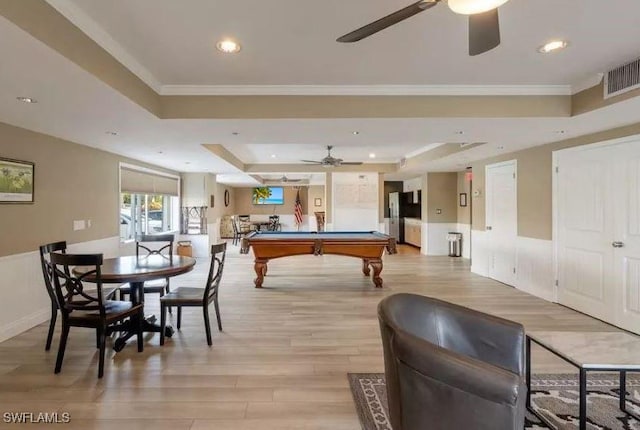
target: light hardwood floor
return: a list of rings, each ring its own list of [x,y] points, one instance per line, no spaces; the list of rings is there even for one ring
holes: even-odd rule
[[[421,256],[412,248],[402,246],[399,254],[385,257],[382,275],[386,287],[378,290],[361,272],[361,262],[357,259],[335,256],[303,256],[271,261],[263,289],[253,288],[253,259],[251,255],[239,255],[236,247],[230,247],[220,292],[223,332],[214,331],[213,347],[207,347],[200,309],[184,309],[182,330],[160,348],[158,336],[148,335],[144,353],[137,353],[133,341],[120,353],[108,352],[104,379],[97,380],[97,359],[94,331],[72,328],[62,373],[53,375],[58,335],[50,352],[44,352],[47,323],[0,344],[0,411],[69,412],[72,422],[62,428],[156,429],[279,430],[355,430],[360,429],[348,385],[346,372],[384,372],[376,309],[378,302],[389,293],[410,292],[436,297],[521,322],[530,330],[562,330],[613,331],[612,327],[581,314],[534,297],[494,281],[470,273],[468,263],[461,259]],[[173,279],[172,286],[203,286],[208,264],[203,258],[192,273]],[[541,350],[535,350],[534,363],[537,371],[561,371],[572,370]],[[158,313],[158,301],[151,296],[147,304],[147,313]]]

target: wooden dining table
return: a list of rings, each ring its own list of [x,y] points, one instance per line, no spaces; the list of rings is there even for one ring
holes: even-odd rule
[[[127,256],[104,259],[101,268],[101,282],[108,284],[118,284],[129,283],[131,287],[131,300],[134,305],[139,304],[144,305],[144,282],[152,280],[161,279],[177,276],[192,271],[196,262],[194,258],[182,256],[150,255],[148,256]],[[136,335],[137,321],[129,320],[111,327],[109,333],[122,332],[114,344],[114,350],[119,351],[123,349],[128,339]],[[160,332],[161,326],[155,323],[156,318],[152,315],[143,321],[143,332]],[[81,274],[93,269],[89,268],[78,267],[74,269],[74,273]],[[174,328],[167,326],[165,332],[165,336],[172,337]],[[82,280],[89,282],[96,282],[95,275],[89,275]]]

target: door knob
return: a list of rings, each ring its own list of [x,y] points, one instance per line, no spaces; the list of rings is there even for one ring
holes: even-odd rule
[[[612,246],[615,248],[620,248],[624,247],[624,243],[619,241],[616,241],[612,243]]]

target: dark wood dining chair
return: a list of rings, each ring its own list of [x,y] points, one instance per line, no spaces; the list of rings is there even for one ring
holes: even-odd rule
[[[177,306],[177,322],[176,326],[179,331],[181,326],[182,307],[203,307],[204,321],[208,346],[212,346],[212,341],[208,307],[211,302],[213,302],[216,314],[219,331],[222,331],[222,327],[218,299],[218,291],[223,271],[226,252],[226,243],[211,245],[211,262],[205,288],[180,287],[160,298],[161,308],[161,316],[160,345],[164,345],[166,320],[166,308],[170,306]]]
[[[67,245],[66,240],[57,242],[46,244],[39,247],[41,266],[45,287],[51,303],[51,315],[46,343],[45,350],[49,352],[51,345],[57,319],[58,311],[60,307],[58,303],[53,282],[51,266],[47,264],[50,260],[50,253],[55,252],[66,253]],[[110,287],[102,289],[106,299],[112,299],[118,289]],[[66,269],[68,274],[68,268]]]
[[[46,263],[51,271],[57,302],[60,306],[62,321],[62,329],[55,368],[55,374],[59,373],[61,369],[70,327],[77,327],[94,328],[98,339],[99,357],[98,377],[102,378],[104,371],[105,350],[107,327],[128,318],[137,323],[137,331],[138,351],[143,352],[143,339],[142,322],[144,317],[142,304],[134,305],[130,302],[108,300],[104,297],[101,278],[102,254],[68,254],[54,252],[50,253],[50,262]],[[77,276],[67,270],[71,266],[87,266],[87,271]],[[83,281],[90,276],[96,288],[93,292],[85,288]]]
[[[281,226],[280,222],[279,215],[271,215],[270,214],[269,219],[268,231],[281,231]]]
[[[232,240],[233,245],[237,245],[240,241],[242,235],[240,232],[239,221],[237,217],[236,216],[232,216],[231,218],[233,230],[233,242]]]
[[[136,236],[136,257],[155,255],[163,255],[164,251],[171,258],[173,254],[175,236],[171,234],[164,234],[162,235],[140,235]],[[170,282],[169,278],[163,278],[144,282],[144,294],[159,294],[161,298],[166,293],[170,292]],[[126,296],[131,294],[131,288],[128,284],[120,287],[121,299],[125,300]],[[165,243],[165,245],[152,249],[141,243],[149,243],[160,244]]]
[[[238,215],[237,220],[238,218],[238,228],[241,235],[244,234],[251,232],[253,229],[250,218],[250,215]]]

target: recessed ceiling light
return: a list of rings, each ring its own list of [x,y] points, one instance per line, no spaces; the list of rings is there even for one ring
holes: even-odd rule
[[[105,134],[113,136],[117,136],[118,134],[117,132],[113,131],[105,131]]]
[[[240,44],[230,39],[226,39],[219,41],[216,45],[217,49],[222,52],[225,53],[235,53],[239,52],[241,48]]]
[[[463,135],[464,133],[464,131],[455,131],[454,134],[459,135]]]
[[[156,153],[160,154],[163,154],[163,151],[159,151]]]
[[[538,50],[539,53],[549,53],[560,50],[568,46],[568,42],[563,40],[553,40],[539,47]]]
[[[374,153],[370,153],[369,156],[369,158],[375,158],[376,156],[376,154]]]
[[[502,150],[504,149],[504,146],[501,145],[497,147],[497,149]]]
[[[271,157],[272,158],[276,158],[276,154],[272,154]]]
[[[37,103],[37,100],[33,98],[29,97],[16,97],[17,100],[21,102],[33,104]]]
[[[190,162],[189,163],[188,161],[184,163],[188,165],[192,163]]]
[[[235,131],[231,133],[233,134],[231,135],[238,136],[239,134],[239,132]]]
[[[564,134],[567,132],[564,130],[558,130],[554,132],[557,134]]]
[[[354,135],[358,135],[361,133],[358,131],[353,131],[352,134]]]

